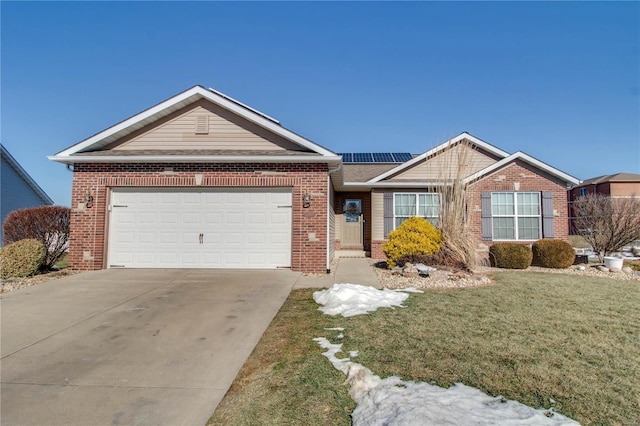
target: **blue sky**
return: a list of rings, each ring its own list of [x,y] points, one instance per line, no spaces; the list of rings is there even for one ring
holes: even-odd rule
[[[580,179],[620,172],[640,173],[640,2],[278,2],[1,2],[1,140],[7,149],[58,204],[70,205],[71,175],[64,166],[45,158],[196,84],[217,89],[281,121],[282,125],[336,152],[423,152],[464,130],[508,152],[523,151]]]

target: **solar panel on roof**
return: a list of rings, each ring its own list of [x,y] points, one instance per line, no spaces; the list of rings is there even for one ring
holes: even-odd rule
[[[383,163],[394,162],[393,157],[391,153],[373,153],[373,161],[377,163]]]
[[[337,153],[341,156],[344,163],[402,163],[410,160],[414,157],[409,153]]]
[[[353,161],[359,163],[368,163],[372,162],[373,158],[371,153],[353,153]]]
[[[352,153],[338,153],[338,155],[342,156],[342,161],[345,163],[349,163],[353,162]]]
[[[412,159],[414,157],[409,153],[394,153],[392,154],[396,162],[400,162],[401,163],[406,162]]]

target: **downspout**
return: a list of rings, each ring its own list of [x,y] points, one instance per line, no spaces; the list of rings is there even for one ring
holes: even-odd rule
[[[331,190],[331,174],[337,172],[341,170],[343,165],[342,160],[337,167],[333,169],[328,169],[327,180],[327,227],[327,236],[326,240],[327,244],[326,257],[326,269],[327,273],[330,273],[330,265],[331,259],[329,258],[330,254],[330,249],[329,251],[330,243],[330,222],[331,196],[330,198]]]

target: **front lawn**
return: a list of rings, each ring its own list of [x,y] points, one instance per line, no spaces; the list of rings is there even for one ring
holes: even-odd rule
[[[312,299],[313,290],[298,290],[293,292],[270,326],[208,424],[350,424],[350,412],[356,407],[343,384],[344,375],[332,367],[313,338],[336,336],[323,328],[344,327],[343,351],[358,350],[360,355],[354,359],[381,377],[397,375],[406,380],[423,381],[445,387],[461,382],[494,396],[501,395],[536,408],[549,407],[584,424],[635,424],[640,422],[640,287],[639,283],[557,274],[500,272],[495,274],[496,285],[488,287],[431,291],[410,295],[405,309],[380,309],[372,314],[346,318],[321,315]]]

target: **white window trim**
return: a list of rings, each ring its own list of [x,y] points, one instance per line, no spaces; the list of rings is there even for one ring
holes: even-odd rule
[[[439,220],[439,213],[435,216],[420,216],[417,214],[419,210],[419,201],[420,195],[438,195],[438,199],[439,203],[438,208],[440,208],[441,202],[441,194],[436,192],[393,192],[393,230],[397,229],[396,222],[397,224],[397,218],[403,218],[407,219],[411,217],[416,216],[424,218],[428,220],[433,219]],[[396,215],[396,195],[416,195],[416,215],[407,216],[401,215]]]
[[[535,191],[496,191],[491,192],[492,200],[491,198],[492,207],[491,212],[492,226],[493,228],[493,218],[505,217],[514,219],[514,231],[515,239],[499,239],[494,237],[493,241],[503,242],[518,241],[536,241],[542,238],[542,221],[543,217],[542,212],[542,205],[541,192]],[[518,215],[518,205],[517,194],[536,194],[538,197],[539,215]],[[514,215],[498,215],[493,212],[493,194],[512,194],[514,203]],[[538,237],[533,239],[520,239],[518,233],[519,233],[518,218],[538,218]],[[495,234],[493,230],[491,234]]]

